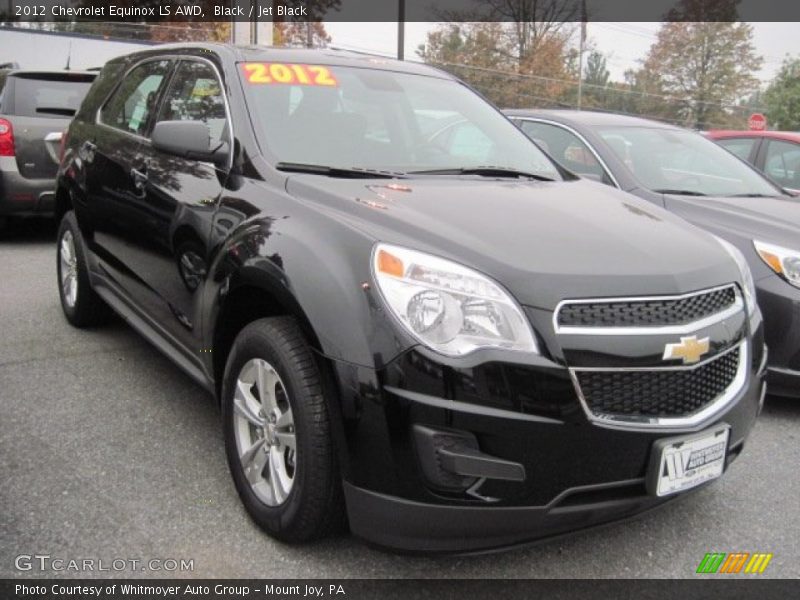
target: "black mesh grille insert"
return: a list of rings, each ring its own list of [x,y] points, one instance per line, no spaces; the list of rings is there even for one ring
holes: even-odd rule
[[[731,385],[736,375],[740,352],[738,348],[695,369],[688,369],[640,371],[575,371],[584,398],[591,412],[597,416],[608,415],[615,416],[675,418],[691,415],[715,400]]]
[[[678,299],[648,300],[638,300],[621,302],[574,303],[563,305],[558,314],[558,324],[562,326],[583,327],[643,327],[687,324],[720,312],[734,304],[737,299],[733,285],[725,288],[699,293],[695,295]]]

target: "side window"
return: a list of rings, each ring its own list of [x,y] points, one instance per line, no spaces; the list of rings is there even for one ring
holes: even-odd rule
[[[777,140],[770,140],[767,150],[765,162],[765,172],[782,186],[795,189],[800,188],[800,145],[793,143]]]
[[[223,141],[228,141],[228,132],[224,97],[221,85],[213,68],[205,62],[186,60],[179,64],[167,92],[157,121],[178,120],[202,121],[209,127],[211,147]]]
[[[588,146],[576,135],[560,127],[546,123],[522,120],[520,126],[523,132],[560,164],[571,171],[589,179],[602,182],[611,185],[612,181]]]
[[[160,89],[169,70],[170,60],[154,60],[141,64],[130,72],[101,110],[100,118],[102,123],[129,133],[144,135],[147,131],[147,127],[157,103]]]
[[[752,150],[758,138],[727,138],[725,139],[715,140],[716,142],[741,159],[749,162]]]

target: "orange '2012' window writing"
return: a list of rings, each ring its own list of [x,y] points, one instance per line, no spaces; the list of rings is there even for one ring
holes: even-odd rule
[[[318,65],[271,63],[243,63],[243,69],[246,81],[251,84],[286,84],[299,85],[337,86],[338,82],[328,67]]]

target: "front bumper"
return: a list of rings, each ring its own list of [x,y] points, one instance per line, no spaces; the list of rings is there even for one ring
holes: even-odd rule
[[[800,397],[800,289],[795,288],[776,275],[770,275],[757,282],[757,299],[763,315],[765,340],[770,351],[769,368],[767,378],[769,394],[790,397]]]
[[[548,506],[518,507],[450,506],[422,503],[376,493],[345,483],[344,487],[351,529],[353,534],[375,545],[403,552],[452,553],[487,552],[544,539],[632,517],[683,496],[682,494],[659,499],[644,495],[642,483],[637,481],[574,490],[574,501],[567,502],[571,494]],[[586,499],[577,501],[585,493]]]
[[[428,354],[413,349],[377,371],[339,364],[347,425],[342,459],[349,521],[354,534],[374,544],[406,552],[475,552],[524,543],[630,517],[677,497],[658,498],[648,494],[645,483],[651,451],[655,440],[705,429],[722,422],[731,426],[725,465],[726,469],[741,451],[760,410],[765,369],[761,328],[754,337],[747,380],[735,399],[719,413],[697,427],[678,430],[616,428],[590,422],[581,407],[565,367],[539,359],[532,364],[516,364],[490,361],[466,367],[441,363]],[[444,431],[467,432],[475,438],[482,454],[524,466],[525,481],[487,479],[477,486],[477,494],[445,488],[431,481],[414,432],[420,426]]]
[[[16,157],[0,157],[0,216],[16,215],[21,216],[31,216],[35,215],[50,216],[54,214],[55,206],[55,178],[28,179],[22,176],[16,165]]]

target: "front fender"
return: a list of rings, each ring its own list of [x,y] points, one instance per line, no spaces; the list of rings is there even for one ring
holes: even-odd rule
[[[273,218],[261,217],[244,223],[221,247],[211,265],[206,293],[209,319],[205,322],[204,339],[213,340],[216,321],[231,293],[242,286],[252,286],[267,293],[288,312],[296,315],[310,328],[321,352],[330,359],[372,369],[380,368],[414,345],[414,341],[396,327],[384,308],[378,292],[371,284],[370,258],[374,240],[351,227],[320,215],[306,215],[301,218]]]

